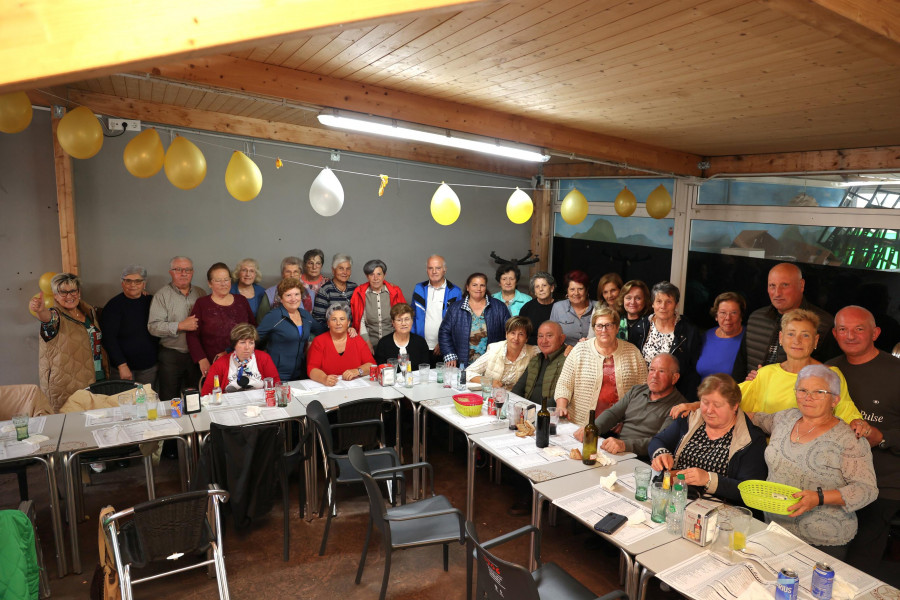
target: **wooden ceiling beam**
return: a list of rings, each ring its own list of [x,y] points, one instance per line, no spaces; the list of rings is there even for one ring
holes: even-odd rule
[[[179,59],[287,39],[299,32],[314,31],[318,33],[347,25],[354,27],[377,24],[411,12],[418,16],[488,4],[497,0],[380,0],[361,2],[326,0],[268,0],[264,2],[248,2],[243,0],[135,0],[125,3],[118,0],[29,0],[4,3],[3,18],[0,22],[0,65],[0,93],[75,81],[149,64],[163,59]]]
[[[779,11],[819,31],[827,34],[871,55],[877,56],[896,65],[900,65],[900,3],[895,0],[758,0],[761,4]]]
[[[698,155],[659,147],[472,106],[328,77],[228,56],[209,56],[154,67],[150,73],[157,77],[278,98],[318,106],[335,108],[492,137],[550,149],[566,153],[619,162],[684,175],[699,175]]]
[[[709,157],[710,167],[704,172],[704,176],[719,174],[752,174],[839,171],[893,170],[900,171],[900,146],[884,146],[878,147],[832,150],[732,156]]]
[[[86,106],[96,113],[160,124],[260,139],[333,149],[484,172],[524,178],[529,178],[537,172],[535,164],[426,145],[388,140],[383,138],[269,121],[177,106],[70,89],[67,94],[69,101]],[[29,92],[33,104],[46,105],[57,103],[38,92]]]

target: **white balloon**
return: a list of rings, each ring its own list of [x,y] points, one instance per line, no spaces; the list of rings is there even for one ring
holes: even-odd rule
[[[340,182],[331,169],[326,167],[321,171],[312,184],[309,192],[310,204],[315,211],[322,216],[329,217],[334,215],[341,210],[344,200],[344,192]]]

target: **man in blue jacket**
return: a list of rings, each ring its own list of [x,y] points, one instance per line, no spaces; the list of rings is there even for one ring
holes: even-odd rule
[[[428,280],[417,284],[414,289],[412,296],[412,304],[415,314],[412,332],[425,338],[430,351],[430,361],[432,368],[441,355],[438,339],[438,332],[447,309],[452,303],[461,300],[462,296],[461,289],[446,279],[446,263],[443,257],[437,255],[433,255],[428,258],[426,265]]]

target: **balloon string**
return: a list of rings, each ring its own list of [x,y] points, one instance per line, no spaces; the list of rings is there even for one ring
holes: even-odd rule
[[[264,158],[277,161],[276,168],[281,168],[282,165],[287,163],[321,170],[328,167],[335,172],[367,177],[381,178],[381,174],[376,174],[353,171],[324,166],[285,159],[275,156],[254,153],[254,157]],[[495,186],[460,183],[450,183],[450,187],[464,187],[484,189],[494,189],[511,190],[520,189],[524,191],[535,191],[541,188],[514,186]],[[392,176],[391,179],[402,182],[419,183],[438,186],[443,182],[397,177]],[[211,147],[234,151],[233,147],[207,141],[191,139],[195,144],[203,144]],[[82,104],[54,94],[45,90],[39,89],[38,92],[64,101],[68,103],[83,106]],[[174,132],[176,128],[170,126],[162,125],[156,129],[169,129]],[[188,139],[186,135],[177,133]],[[235,137],[236,141],[242,139]],[[197,135],[204,135],[202,132]]]

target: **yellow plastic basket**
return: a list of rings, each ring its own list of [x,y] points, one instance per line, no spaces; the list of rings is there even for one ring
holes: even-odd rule
[[[759,480],[746,480],[738,485],[743,501],[748,507],[780,515],[789,515],[787,508],[797,503],[799,499],[793,497],[793,493],[800,492],[800,488],[778,483]]]
[[[455,406],[458,412],[464,416],[479,416],[481,413],[483,404],[483,400],[480,394],[465,393],[453,395],[453,398]]]

